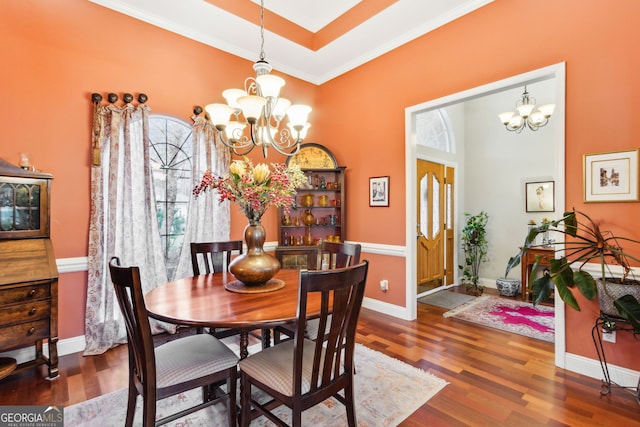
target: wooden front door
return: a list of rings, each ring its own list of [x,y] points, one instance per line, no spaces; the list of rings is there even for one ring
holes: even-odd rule
[[[440,164],[418,160],[417,165],[417,263],[417,293],[419,294],[437,287],[453,283],[453,183],[454,169]],[[450,176],[451,182],[447,181]]]

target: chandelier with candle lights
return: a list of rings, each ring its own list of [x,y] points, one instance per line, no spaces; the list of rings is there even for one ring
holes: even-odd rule
[[[506,112],[498,115],[501,121],[505,126],[508,131],[514,131],[519,134],[525,127],[536,132],[539,128],[547,125],[556,105],[554,104],[546,104],[536,108],[536,99],[530,96],[525,85],[524,91],[521,97],[516,103],[516,108],[517,112]]]
[[[310,125],[307,120],[312,107],[300,104],[292,105],[289,100],[280,96],[280,90],[285,84],[285,79],[271,74],[272,66],[265,60],[264,45],[264,0],[262,0],[260,12],[261,22],[260,28],[261,42],[259,59],[253,67],[257,76],[245,78],[244,89],[233,88],[224,90],[222,94],[227,104],[218,103],[208,104],[205,109],[216,130],[216,138],[229,148],[233,154],[240,156],[246,155],[257,146],[261,146],[265,159],[271,146],[278,152],[286,156],[291,156],[297,153]],[[285,127],[282,122],[286,115],[289,120]],[[244,132],[248,125],[248,134]]]

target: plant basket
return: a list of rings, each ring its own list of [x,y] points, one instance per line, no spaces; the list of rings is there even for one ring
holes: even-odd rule
[[[596,281],[599,303],[601,312],[607,315],[617,317],[622,317],[614,304],[614,300],[615,300],[625,295],[630,295],[634,296],[640,302],[640,285],[635,281],[628,280],[624,282],[614,279],[607,279],[605,284],[599,278]]]

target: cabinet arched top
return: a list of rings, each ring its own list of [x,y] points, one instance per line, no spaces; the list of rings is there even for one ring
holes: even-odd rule
[[[334,155],[331,151],[322,145],[315,143],[305,143],[300,146],[300,150],[294,155],[287,158],[286,162],[287,166],[292,165],[297,165],[302,169],[334,169],[338,168],[338,165]]]

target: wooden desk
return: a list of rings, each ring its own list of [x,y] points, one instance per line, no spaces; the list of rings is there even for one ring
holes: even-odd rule
[[[529,283],[529,277],[537,256],[539,256],[539,266],[544,267],[550,267],[550,260],[555,257],[555,248],[531,248],[525,253],[521,261],[521,292],[523,301],[528,301],[531,295]]]
[[[0,379],[4,378],[10,374],[16,369],[17,365],[17,363],[15,359],[6,357],[0,357]]]
[[[248,357],[248,331],[258,328],[265,329],[296,319],[298,302],[299,270],[280,270],[274,277],[285,282],[284,288],[271,292],[246,294],[232,292],[225,289],[224,284],[236,280],[231,273],[218,273],[185,278],[159,286],[145,295],[145,301],[150,317],[170,323],[203,327],[226,328],[241,328],[240,341],[240,358]],[[320,299],[318,295],[309,295],[307,316],[320,315]],[[270,345],[263,341],[264,346]]]

